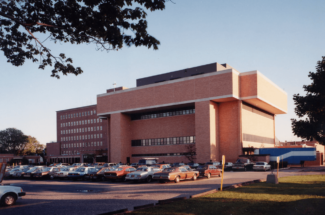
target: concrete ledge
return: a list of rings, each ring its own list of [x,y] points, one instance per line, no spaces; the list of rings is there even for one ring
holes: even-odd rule
[[[214,193],[219,192],[215,189],[201,193],[190,196],[190,198],[195,198],[200,197],[205,195]]]
[[[122,209],[110,212],[99,214],[97,215],[112,215],[123,214],[129,210],[126,208],[124,209]]]

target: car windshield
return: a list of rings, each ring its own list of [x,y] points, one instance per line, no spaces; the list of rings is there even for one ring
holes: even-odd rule
[[[264,165],[264,163],[262,162],[257,162],[256,165]]]
[[[207,169],[207,166],[199,166],[197,169],[199,170],[200,169]]]
[[[167,168],[162,171],[164,172],[172,172],[176,170],[176,168]]]
[[[29,170],[29,171],[33,171],[37,170],[37,167],[34,167]]]
[[[54,172],[58,172],[60,170],[58,168],[54,168],[53,171]]]
[[[119,168],[115,171],[122,171],[123,169],[124,168]]]
[[[136,171],[148,171],[148,168],[137,168]]]
[[[77,171],[75,172],[85,172],[85,168],[79,168],[75,170]]]
[[[50,167],[42,169],[42,172],[46,172],[51,170],[51,168]]]

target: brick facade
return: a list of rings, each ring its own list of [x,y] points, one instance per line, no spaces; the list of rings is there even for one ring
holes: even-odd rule
[[[274,118],[275,114],[284,114],[287,110],[287,94],[259,72],[255,71],[240,73],[229,65],[217,63],[183,70],[153,77],[143,78],[139,87],[131,88],[119,87],[107,90],[104,94],[97,95],[97,105],[66,110],[57,112],[57,123],[59,153],[57,147],[49,145],[50,152],[59,158],[66,157],[79,157],[82,162],[82,154],[90,154],[98,150],[105,151],[109,162],[135,162],[144,157],[158,157],[160,161],[168,163],[175,162],[188,162],[187,155],[195,153],[197,162],[206,162],[210,160],[221,160],[221,156],[225,155],[227,161],[235,161],[243,152],[243,148],[260,147],[274,147],[275,139]],[[195,144],[195,152],[189,150],[189,144]],[[102,134],[102,138],[90,138],[96,134]],[[74,114],[88,112],[85,116],[76,115]],[[97,131],[97,126],[102,126],[101,130]],[[88,130],[96,126],[96,130]],[[163,76],[166,80],[160,80]],[[96,145],[90,144],[96,141]]]

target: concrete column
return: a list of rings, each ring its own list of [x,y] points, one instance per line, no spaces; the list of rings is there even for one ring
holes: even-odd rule
[[[127,157],[131,157],[131,140],[130,121],[130,117],[127,115],[120,113],[116,113],[111,115],[110,122],[110,148],[111,162],[119,162],[126,163],[127,161]]]
[[[220,155],[226,155],[226,161],[233,162],[237,160],[238,156],[242,154],[241,121],[241,101],[233,101],[229,102],[219,103],[219,128],[220,136],[219,134],[220,148]]]
[[[220,160],[219,151],[219,146],[218,135],[219,131],[218,126],[218,104],[210,101],[205,101],[201,102],[195,102],[195,124],[196,144],[197,162],[202,163],[212,160]]]

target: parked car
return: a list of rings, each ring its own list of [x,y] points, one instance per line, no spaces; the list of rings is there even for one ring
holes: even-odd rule
[[[116,181],[116,180],[120,180],[124,181],[127,174],[132,172],[136,171],[136,169],[130,166],[119,166],[116,170],[112,171],[109,171],[104,173],[104,177],[109,180]]]
[[[222,170],[217,168],[216,166],[212,165],[203,165],[201,166],[200,166],[195,170],[199,171],[199,176],[203,177],[207,177],[208,179],[212,176],[216,176],[220,177],[221,175]]]
[[[66,167],[64,166],[60,166],[62,167],[58,167],[52,168],[54,169],[50,172],[49,173],[49,177],[50,179],[54,179],[55,174],[61,170],[62,169]]]
[[[133,163],[129,166],[131,166],[135,168],[139,167],[138,166],[138,163]]]
[[[151,167],[158,168],[162,170],[166,168],[170,168],[171,167],[170,164],[154,164],[156,165],[152,165]]]
[[[144,181],[148,182],[148,183],[152,181],[153,174],[157,172],[160,172],[161,170],[160,168],[148,167],[140,167],[136,169],[137,170],[131,173],[128,173],[125,178],[126,181],[135,181],[139,182],[140,181]]]
[[[94,169],[96,168],[93,167],[81,167],[77,168],[77,169],[73,171],[68,173],[68,178],[73,180],[84,179],[85,179],[85,176],[88,176],[89,172],[90,172]]]
[[[35,172],[33,176],[34,178],[38,178],[42,179],[46,178],[49,179],[53,179],[54,177],[54,172],[53,172],[54,170],[58,171],[60,169],[57,167],[46,167],[48,168],[41,169]]]
[[[199,165],[200,164],[196,163],[191,162],[186,165],[190,166],[192,169],[196,169]]]
[[[85,180],[92,180],[93,176],[103,168],[101,167],[96,167],[89,169],[88,174],[87,173],[84,177]]]
[[[266,170],[271,170],[271,165],[270,165],[266,162],[255,162],[257,163],[253,166],[253,170],[257,171],[259,170],[268,171]]]
[[[153,179],[158,180],[159,180],[159,182],[173,181],[176,183],[180,182],[180,180],[188,180],[186,179],[196,180],[198,176],[195,171],[187,170],[186,168],[182,167],[170,167],[172,168],[167,168],[162,171],[163,172],[154,173],[153,178]]]
[[[117,168],[112,166],[110,167],[104,167],[95,173],[91,173],[90,175],[90,179],[93,181],[100,180],[105,180],[104,173],[106,172],[113,171]]]
[[[216,166],[221,165],[221,162],[217,161],[209,161],[211,162],[207,162],[206,165],[212,165]]]
[[[5,176],[11,178],[12,178],[14,173],[17,172],[21,171],[21,170],[29,167],[26,165],[22,166],[17,166],[9,170],[9,174],[8,172]]]
[[[231,162],[225,162],[224,169],[225,171],[230,170],[232,170],[233,163]],[[222,164],[221,164],[216,167],[222,170]]]
[[[255,163],[251,162],[250,159],[246,158],[243,157],[243,158],[236,159],[238,160],[233,164],[232,169],[233,170],[242,170],[246,171],[248,170],[252,170]]]
[[[55,172],[54,174],[54,178],[58,178],[63,179],[68,177],[68,173],[73,171],[77,168],[73,167],[65,167],[61,169],[60,170],[59,172]]]
[[[175,163],[171,164],[171,167],[179,167],[185,165],[184,163]]]
[[[11,206],[14,205],[17,200],[21,199],[21,197],[26,195],[26,194],[21,187],[13,186],[6,186],[2,185],[4,186],[0,186],[0,201],[1,205],[7,206]]]
[[[138,167],[142,165],[150,166],[154,165],[158,163],[158,158],[143,158],[141,159],[140,159],[138,163]]]
[[[30,171],[31,167],[27,167],[25,168],[18,170],[20,171],[15,171],[12,176],[14,178],[23,178],[24,174],[26,174],[29,169]]]
[[[33,177],[36,172],[45,168],[44,166],[36,166],[32,168],[26,172],[23,176],[25,178],[33,178]]]
[[[107,167],[116,166],[118,164],[116,163],[105,163],[104,162],[103,167]]]

